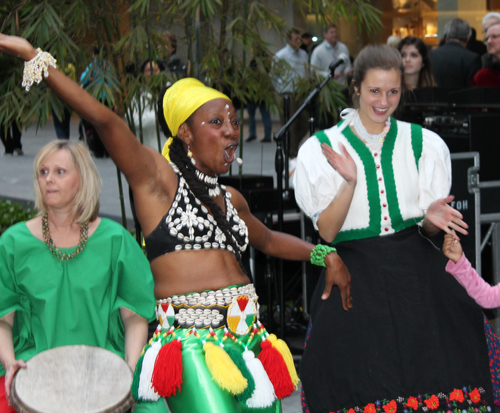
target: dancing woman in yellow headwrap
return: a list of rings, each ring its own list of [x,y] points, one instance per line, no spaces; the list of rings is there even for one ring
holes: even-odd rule
[[[291,356],[284,342],[269,334],[258,320],[259,306],[256,293],[246,272],[241,265],[241,256],[249,245],[269,255],[294,260],[309,260],[327,267],[327,278],[324,299],[328,298],[333,285],[339,286],[331,294],[341,294],[345,311],[351,306],[349,273],[336,253],[326,246],[315,246],[292,236],[270,230],[252,215],[244,198],[236,189],[219,185],[217,177],[228,172],[234,159],[240,137],[238,116],[229,98],[194,79],[184,79],[177,82],[160,97],[159,122],[169,138],[162,155],[140,144],[121,118],[94,99],[62,73],[50,65],[45,83],[81,116],[93,124],[115,163],[125,175],[134,194],[137,215],[145,235],[147,253],[155,280],[158,328],[137,364],[132,391],[135,398],[141,401],[153,401],[165,396],[172,412],[199,412],[222,413],[254,411],[277,412],[281,410],[279,399],[291,394],[298,382]],[[35,74],[41,73],[40,65],[50,61],[50,55],[39,54],[25,39],[0,35],[0,51],[17,56],[26,61],[26,70]]]

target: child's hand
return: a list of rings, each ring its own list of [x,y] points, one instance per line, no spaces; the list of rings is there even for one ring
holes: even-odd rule
[[[460,259],[463,253],[462,247],[460,241],[456,239],[455,234],[450,234],[446,233],[445,236],[442,250],[445,256],[456,264]]]

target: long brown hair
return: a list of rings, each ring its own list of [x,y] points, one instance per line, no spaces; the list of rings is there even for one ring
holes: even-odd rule
[[[422,68],[420,71],[418,80],[417,87],[423,87],[436,86],[436,84],[433,77],[431,61],[430,60],[427,46],[421,39],[411,36],[407,36],[400,42],[397,48],[401,53],[404,46],[412,45],[415,46],[422,58]]]

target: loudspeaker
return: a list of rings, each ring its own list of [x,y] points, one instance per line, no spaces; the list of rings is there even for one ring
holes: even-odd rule
[[[248,175],[227,175],[219,177],[219,183],[224,185],[233,187],[241,192],[245,190],[268,189],[273,189],[274,185],[274,181],[273,176],[267,176],[247,174]]]

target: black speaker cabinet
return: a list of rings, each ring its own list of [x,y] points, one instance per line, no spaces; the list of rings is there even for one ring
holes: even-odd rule
[[[442,127],[436,130],[448,145],[451,153],[462,152],[479,152],[480,156],[480,180],[485,181],[500,180],[500,164],[499,160],[500,150],[500,113],[473,113],[469,114],[456,115],[460,125],[453,130],[449,127],[447,132]]]

